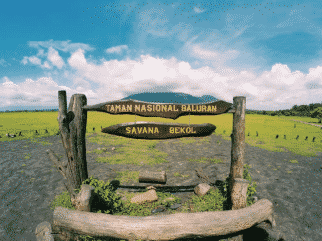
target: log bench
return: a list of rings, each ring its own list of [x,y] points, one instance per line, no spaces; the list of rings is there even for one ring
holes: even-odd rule
[[[111,237],[134,241],[139,239],[144,240],[172,240],[182,238],[197,237],[208,237],[229,235],[243,231],[246,233],[248,229],[255,227],[267,230],[268,235],[272,238],[280,238],[280,236],[260,223],[269,221],[271,226],[275,227],[275,221],[273,217],[273,205],[268,199],[262,199],[250,206],[236,210],[206,212],[190,213],[180,213],[167,215],[140,217],[142,216],[122,216],[99,213],[94,213],[83,211],[69,209],[61,207],[56,207],[54,211],[53,222],[52,227],[43,223],[37,226],[37,241],[52,240],[48,238],[51,232],[56,234],[51,234],[51,237],[55,236],[56,239],[65,241],[70,240],[76,240],[76,237],[88,235],[95,238],[102,238]]]

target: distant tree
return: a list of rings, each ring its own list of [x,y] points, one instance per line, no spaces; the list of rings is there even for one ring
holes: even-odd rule
[[[309,106],[305,105],[301,105],[300,108],[301,111],[304,112],[308,112],[309,110]]]
[[[298,106],[296,105],[295,105],[291,108],[296,111],[297,111]]]
[[[317,107],[311,115],[311,118],[317,118],[319,119],[319,123],[321,123],[322,121],[322,107],[318,107],[318,109]]]
[[[268,114],[267,113],[264,109],[263,114],[264,115]]]

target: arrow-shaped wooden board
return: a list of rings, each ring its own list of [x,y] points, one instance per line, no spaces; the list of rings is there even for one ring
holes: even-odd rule
[[[136,139],[167,139],[187,137],[198,137],[211,135],[215,131],[216,127],[212,124],[208,123],[204,124],[194,124],[190,125],[188,124],[170,123],[148,122],[132,122],[130,123],[124,123],[111,126],[102,129],[102,132],[119,136]]]
[[[149,117],[160,117],[164,118],[177,119],[178,117],[191,114],[192,115],[216,115],[226,113],[233,109],[233,104],[223,101],[218,101],[200,104],[180,104],[158,103],[146,102],[129,99],[130,100],[123,100],[108,102],[103,103],[91,106],[84,106],[83,109],[90,111],[97,111],[104,112],[112,114],[135,114],[140,116]]]

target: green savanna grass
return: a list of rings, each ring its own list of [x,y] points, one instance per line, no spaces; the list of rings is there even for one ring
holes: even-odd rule
[[[320,132],[320,128],[293,121],[290,119],[296,119],[312,123],[318,123],[317,119],[297,117],[288,118],[288,117],[269,116],[246,114],[245,121],[245,141],[250,145],[277,152],[288,150],[300,155],[309,156],[314,156],[317,152],[321,152],[322,148],[321,143],[322,137]],[[0,134],[2,137],[0,141],[9,141],[27,139],[31,139],[31,141],[37,141],[38,137],[42,137],[49,136],[56,134],[59,129],[57,120],[58,112],[34,112],[32,113],[18,112],[16,113],[0,113]],[[93,127],[97,128],[95,132],[100,132],[100,127],[106,127],[120,123],[140,121],[171,123],[183,123],[188,124],[190,119],[190,124],[198,124],[209,123],[214,124],[217,128],[214,135],[221,135],[223,139],[230,140],[230,135],[232,131],[233,114],[225,114],[213,116],[185,116],[181,117],[176,120],[153,117],[143,117],[131,115],[114,115],[98,112],[88,112],[87,123],[87,133],[93,133]],[[124,138],[122,137],[115,140],[121,143],[125,142],[129,145],[141,146],[144,143],[152,150],[155,145],[155,140],[149,142],[152,144],[145,143],[146,141]],[[8,133],[12,134],[21,132],[25,136],[13,138],[8,138],[4,135]],[[184,144],[194,142],[192,138],[180,138],[179,141]],[[101,137],[88,137],[95,142],[95,138],[101,142]],[[61,200],[66,201],[70,201],[68,197],[64,199],[61,195]],[[35,130],[40,132],[39,136],[34,135]],[[297,160],[290,160],[291,163],[298,163]],[[316,138],[315,142],[311,142],[314,135]],[[299,141],[295,139],[298,134],[300,136]],[[50,133],[44,134],[46,128]],[[256,130],[260,136],[256,138]],[[279,139],[274,138],[279,133]],[[286,134],[287,140],[282,139]],[[303,140],[308,136],[308,141]],[[51,144],[42,142],[39,140],[43,144]],[[26,159],[30,158],[27,154]],[[206,137],[202,139],[210,139]],[[293,127],[296,123],[296,128]]]
[[[322,152],[322,134],[320,128],[302,123],[290,120],[295,119],[317,124],[318,119],[294,116],[288,117],[283,117],[262,115],[246,114],[245,119],[245,142],[250,145],[259,147],[270,151],[279,152],[287,150],[299,155],[310,156],[316,156],[317,152]],[[56,134],[59,129],[57,118],[59,112],[18,112],[14,113],[0,113],[0,141],[8,141],[28,139],[34,139],[38,137],[50,136]],[[214,134],[216,135],[220,134],[225,140],[230,140],[230,135],[232,131],[233,114],[226,114],[211,116],[182,116],[175,120],[156,117],[143,117],[131,115],[115,115],[99,112],[91,112],[89,111],[87,115],[87,133],[93,133],[93,127],[96,128],[95,132],[99,132],[101,125],[103,128],[120,123],[140,121],[170,123],[183,123],[188,124],[190,119],[190,124],[198,124],[209,123],[214,124],[217,128]],[[7,138],[5,134],[8,133],[13,134],[21,132],[25,136],[13,138]],[[36,130],[41,134],[38,136],[34,135]],[[313,137],[316,137],[315,142],[312,142]],[[185,138],[179,138],[183,143]],[[308,136],[308,140],[304,141],[306,136]],[[299,135],[299,140],[294,139]],[[45,134],[45,128],[49,133]],[[256,136],[256,130],[260,136]],[[278,133],[279,139],[275,138]],[[286,140],[283,139],[286,134]],[[296,128],[293,127],[296,123]]]

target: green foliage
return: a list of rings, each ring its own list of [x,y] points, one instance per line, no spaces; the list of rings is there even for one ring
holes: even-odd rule
[[[256,189],[257,185],[256,182],[252,182],[252,179],[250,175],[248,170],[250,167],[249,165],[245,164],[244,167],[243,178],[249,181],[250,182],[247,189],[247,206],[248,206],[254,203],[254,201],[252,201],[252,196],[256,193]]]
[[[83,184],[87,184],[95,188],[94,192],[97,194],[96,202],[92,204],[93,212],[100,213],[108,213],[116,215],[141,216],[147,216],[151,215],[151,210],[162,204],[168,207],[175,203],[180,203],[181,199],[171,194],[167,193],[157,192],[159,199],[159,201],[152,203],[145,203],[141,204],[131,203],[122,203],[120,195],[116,194],[109,182],[99,181],[99,179],[91,177],[83,182]],[[224,202],[226,201],[227,194],[226,192],[222,193],[218,189],[214,190],[211,189],[206,195],[200,197],[196,196],[192,198],[191,202],[195,204],[195,212],[216,211],[223,211]],[[256,188],[257,186],[255,182],[251,182],[251,177],[248,171],[249,166],[245,163],[244,167],[243,178],[250,181],[247,191],[247,207],[254,203],[252,200],[252,195],[256,193]],[[57,197],[51,204],[51,209],[53,209],[57,206],[60,206],[74,210],[76,209],[72,205],[69,193],[65,192]],[[87,240],[93,240],[100,241],[100,239],[96,239],[89,236],[81,236],[82,239]],[[224,190],[227,191],[228,179],[227,177],[224,186]],[[163,200],[172,196],[175,200]],[[78,194],[79,189],[74,191]]]
[[[121,209],[122,204],[121,197],[115,193],[112,186],[111,186],[109,181],[106,182],[98,180],[97,178],[93,178],[93,176],[90,177],[90,178],[84,181],[83,180],[83,184],[87,184],[95,188],[94,193],[97,193],[96,198],[93,199],[93,205],[92,203],[93,211],[94,212],[99,213],[103,213],[103,212],[107,214],[117,212]]]
[[[113,187],[109,185],[109,181],[106,182],[102,181],[97,180],[99,179],[91,177],[85,181],[81,184],[87,184],[95,188],[94,193],[96,194],[92,204],[93,212],[99,213],[103,213],[112,214],[121,210],[122,204],[121,197],[113,191]],[[56,206],[60,206],[74,210],[76,209],[72,206],[70,195],[68,192],[64,192],[64,193],[55,198],[51,205],[51,209],[54,210]],[[75,193],[78,193],[80,190],[75,189]]]
[[[123,209],[118,213],[115,213],[115,215],[140,216],[147,216],[151,215],[151,211],[159,206],[163,204],[168,207],[173,204],[181,200],[180,198],[176,197],[171,194],[167,193],[157,192],[158,200],[158,201],[151,203],[147,203],[147,202],[139,204],[135,203],[124,203]],[[170,197],[174,198],[174,200],[168,200],[165,202],[161,201],[163,200]]]
[[[196,204],[195,207],[197,212],[214,211],[223,211],[223,204],[226,198],[224,196],[218,189],[215,190],[211,189],[206,195],[202,196],[195,196],[192,198],[192,202]]]
[[[245,164],[244,167],[243,175],[243,179],[245,179],[249,181],[249,184],[247,190],[247,206],[249,206],[253,204],[254,202],[252,197],[256,192],[257,185],[256,182],[252,182],[252,179],[250,175],[248,170],[250,167],[249,165]],[[225,197],[227,197],[228,183],[228,178],[229,178],[228,176],[225,180],[224,184],[223,186],[226,193],[225,192]]]
[[[312,118],[318,118],[321,123],[322,115],[322,107],[319,107],[315,109],[310,116]]]
[[[71,202],[71,200],[69,192],[66,191],[62,193],[62,194],[58,196],[51,202],[50,207],[53,210],[58,206],[64,207],[72,210],[76,210],[73,206]]]

